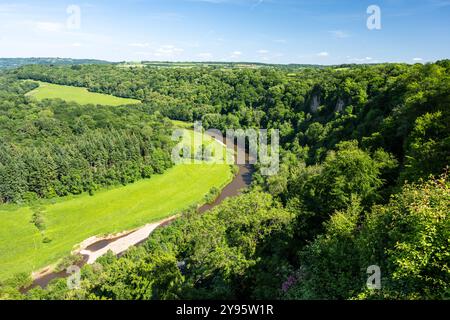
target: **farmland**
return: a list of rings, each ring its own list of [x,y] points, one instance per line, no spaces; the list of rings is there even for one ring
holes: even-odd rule
[[[176,214],[189,207],[205,203],[205,197],[213,187],[220,189],[230,182],[233,176],[229,166],[224,164],[211,164],[204,163],[195,165],[181,164],[170,169],[163,174],[128,185],[99,191],[93,197],[86,194],[42,201],[39,206],[43,208],[43,215],[46,225],[45,236],[49,241],[42,241],[43,236],[30,221],[32,220],[33,209],[27,206],[6,205],[0,206],[0,259],[2,267],[0,271],[0,279],[4,279],[21,272],[30,272],[56,262],[71,252],[75,245],[92,236],[114,233],[135,228]],[[184,139],[193,138],[194,132],[185,130]],[[208,144],[218,144],[209,139]]]
[[[85,88],[60,85],[42,82],[38,82],[40,86],[26,95],[34,97],[39,100],[50,99],[60,99],[71,102],[75,102],[81,104],[92,104],[116,106],[140,103],[140,100],[117,97],[110,95],[90,92]]]

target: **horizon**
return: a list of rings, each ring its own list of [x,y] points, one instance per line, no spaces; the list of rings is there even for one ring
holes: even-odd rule
[[[85,57],[75,58],[71,57],[33,56],[26,56],[6,57],[0,56],[0,59],[25,59],[23,60],[32,59],[49,59],[72,60],[76,61],[87,60],[94,60],[112,64],[129,63],[151,63],[149,64],[158,63],[181,64],[187,63],[194,64],[242,64],[253,65],[281,66],[302,65],[307,66],[330,67],[338,67],[344,65],[364,66],[388,64],[405,64],[409,65],[418,64],[430,64],[445,60],[449,60],[449,58],[444,58],[432,61],[416,61],[410,62],[394,61],[386,62],[388,61],[370,62],[357,62],[334,64],[316,64],[295,62],[287,63],[276,63],[253,61],[231,61],[207,60],[203,61],[185,60],[174,61],[166,60],[118,60],[116,61],[100,59],[89,57]]]
[[[450,0],[209,0],[0,0],[0,155],[0,301],[151,301],[150,309],[170,318],[273,317],[283,319],[309,301],[415,301],[450,300],[450,63]]]
[[[448,58],[450,50],[450,36],[446,31],[450,26],[450,1],[444,0],[407,1],[403,0],[356,1],[306,0],[299,1],[283,0],[143,0],[74,2],[48,0],[40,1],[20,0],[15,2],[1,1],[0,6],[0,57],[56,57],[76,59],[95,59],[116,62],[126,61],[215,62],[281,64],[329,65],[395,63],[425,63]],[[373,23],[373,28],[369,28],[368,23]]]

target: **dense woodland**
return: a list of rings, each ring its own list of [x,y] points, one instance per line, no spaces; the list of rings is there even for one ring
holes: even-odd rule
[[[109,64],[109,62],[101,60],[89,59],[82,59],[60,58],[0,58],[0,69],[14,68],[26,65],[36,64],[57,66],[60,65],[71,65],[92,64]]]
[[[100,188],[112,185],[131,183],[142,178],[148,178],[155,173],[161,173],[173,165],[171,161],[171,151],[173,144],[170,138],[170,124],[158,114],[150,114],[141,108],[96,106],[92,105],[83,106],[58,100],[49,100],[41,102],[25,97],[24,93],[37,86],[36,83],[13,80],[9,77],[2,77],[0,81],[0,134],[2,138],[0,142],[0,203],[16,202],[21,203],[41,198],[49,198],[87,192],[93,193]]]
[[[129,183],[170,167],[168,134],[163,118],[191,121],[202,120],[205,127],[221,129],[243,127],[280,129],[282,152],[280,173],[267,178],[256,172],[251,190],[202,215],[190,210],[171,225],[156,231],[143,246],[131,250],[120,259],[110,255],[101,258],[97,265],[83,267],[81,290],[67,290],[65,279],[56,281],[47,290],[35,289],[22,296],[15,288],[26,283],[28,277],[21,275],[2,285],[0,297],[35,299],[234,299],[238,298],[321,299],[450,299],[450,193],[447,167],[450,161],[450,60],[424,65],[392,64],[319,68],[283,68],[263,67],[251,69],[191,68],[123,68],[112,65],[58,66],[27,66],[5,72],[0,81],[0,129],[2,138],[0,156],[0,196],[4,202],[18,202],[37,197],[51,197],[92,190],[115,183]],[[35,85],[25,79],[86,87],[92,91],[139,99],[142,105],[114,108],[84,106],[58,101],[37,102],[22,95]],[[366,289],[367,269],[371,264],[380,266],[382,273],[382,290]]]

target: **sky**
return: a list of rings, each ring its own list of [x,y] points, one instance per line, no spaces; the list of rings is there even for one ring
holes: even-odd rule
[[[0,57],[41,57],[92,58],[113,61],[235,61],[275,63],[325,64],[397,62],[422,63],[450,57],[450,0],[214,0],[80,0],[46,0],[0,0]],[[367,9],[372,5],[376,5],[380,14],[374,17],[375,12]],[[372,27],[374,22],[380,22],[379,28],[368,28],[368,19]]]

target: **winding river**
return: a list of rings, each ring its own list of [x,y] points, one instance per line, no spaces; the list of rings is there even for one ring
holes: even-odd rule
[[[82,246],[83,250],[78,251],[84,257],[76,266],[81,267],[87,263],[91,263],[110,249],[118,255],[122,254],[132,246],[140,245],[146,240],[155,229],[166,226],[178,217],[176,216],[156,223],[147,225],[139,229],[116,236],[95,241],[95,236],[92,241]],[[249,164],[238,165],[239,171],[232,181],[222,190],[220,194],[213,203],[204,205],[198,208],[198,212],[203,213],[216,207],[226,199],[238,195],[251,184],[254,170],[254,166]],[[53,272],[49,269],[43,271],[35,276],[32,285],[26,289],[20,290],[24,293],[38,286],[45,288],[52,280],[69,276],[65,271],[57,272]],[[222,143],[226,144],[226,138]],[[236,145],[234,151],[238,151]],[[246,157],[248,160],[248,152]],[[134,244],[129,245],[130,242]]]

